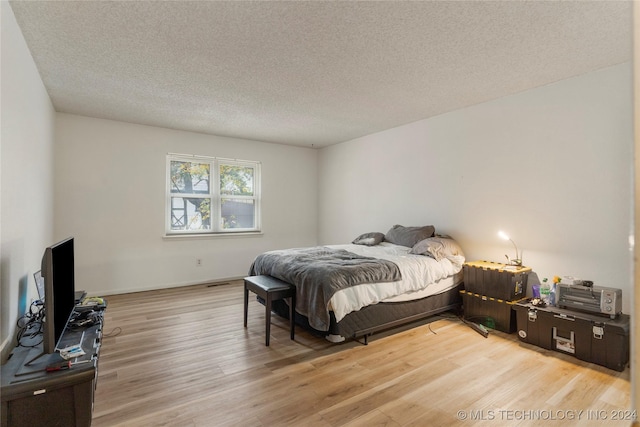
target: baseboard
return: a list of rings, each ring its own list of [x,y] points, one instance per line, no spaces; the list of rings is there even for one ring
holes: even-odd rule
[[[242,280],[245,276],[224,278],[206,281],[186,282],[177,283],[165,285],[160,287],[154,286],[124,289],[115,291],[113,290],[93,291],[87,292],[88,296],[103,296],[124,294],[142,292],[183,287],[206,285],[219,285],[228,282]]]
[[[0,358],[2,365],[6,362],[11,352],[15,347],[17,343],[15,341],[15,328],[9,335],[2,343],[0,347]]]

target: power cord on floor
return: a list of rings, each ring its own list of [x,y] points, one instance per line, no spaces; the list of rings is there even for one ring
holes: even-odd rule
[[[434,317],[444,319],[455,320],[453,319],[461,320],[460,316],[450,315],[445,314],[448,312],[443,313],[435,314]],[[427,325],[429,330],[432,334],[437,335],[437,332],[432,329],[431,325],[432,321]]]
[[[119,327],[117,327],[113,329],[108,333],[103,333],[102,337],[104,338],[108,338],[115,337],[121,334],[122,333],[122,329]]]
[[[487,318],[484,316],[479,316],[464,318],[463,315],[447,315],[445,311],[445,313],[439,313],[434,316],[442,319],[457,320],[465,324],[473,329],[481,335],[487,338],[489,334],[489,332],[483,324],[479,322],[475,322],[472,320],[480,320],[485,321]],[[431,334],[437,335],[437,332],[432,329],[431,322],[427,325]]]

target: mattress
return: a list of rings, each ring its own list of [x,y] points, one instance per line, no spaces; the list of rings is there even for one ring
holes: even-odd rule
[[[339,322],[349,313],[360,310],[364,307],[382,302],[400,302],[420,299],[447,291],[457,286],[462,280],[462,266],[465,260],[463,256],[450,256],[439,261],[427,256],[409,254],[410,248],[385,242],[375,246],[368,246],[351,244],[341,245],[327,245],[332,248],[343,249],[361,255],[384,259],[394,262],[399,268],[403,278],[399,281],[382,283],[371,283],[354,286],[337,292],[331,297],[328,307],[335,317],[335,321]]]

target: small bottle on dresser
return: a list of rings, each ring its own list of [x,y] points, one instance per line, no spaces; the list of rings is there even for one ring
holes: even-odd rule
[[[544,278],[540,286],[540,297],[543,302],[547,305],[551,305],[550,295],[550,291],[551,291],[549,283],[547,278]]]

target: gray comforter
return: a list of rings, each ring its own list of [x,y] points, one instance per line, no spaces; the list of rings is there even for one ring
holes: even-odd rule
[[[401,279],[401,274],[397,265],[390,261],[374,258],[361,256],[342,249],[336,249],[325,247],[306,248],[271,251],[259,255],[250,267],[249,275],[268,275],[295,285],[297,289],[296,298],[296,311],[308,317],[310,326],[321,331],[328,331],[330,319],[328,305],[329,301],[335,292],[348,287],[366,283],[393,282]]]

